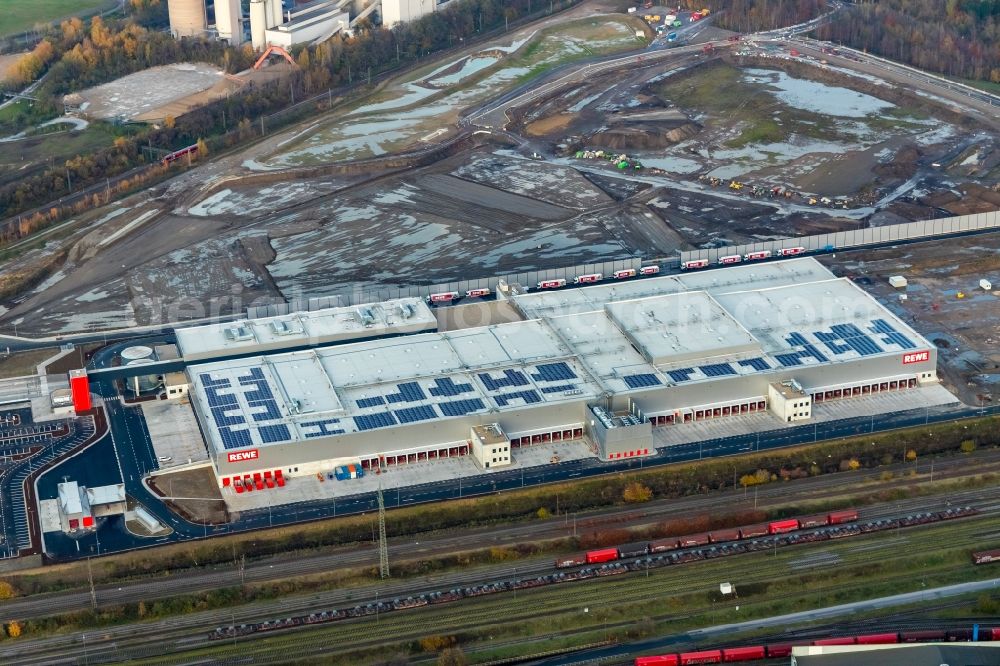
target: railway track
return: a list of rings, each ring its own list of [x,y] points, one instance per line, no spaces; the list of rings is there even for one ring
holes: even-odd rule
[[[543,600],[533,594],[530,614],[509,593],[503,598],[492,598],[490,610],[470,616],[464,603],[442,611],[443,606],[437,606],[433,625],[426,623],[414,626],[412,613],[384,613],[374,619],[377,629],[372,631],[373,615],[365,616],[364,642],[357,647],[375,646],[389,639],[420,638],[440,627],[448,633],[480,626],[484,618],[502,624],[515,616],[526,621],[568,612],[582,604],[589,604],[596,608],[617,603],[624,597],[635,603],[654,604],[690,583],[690,574],[685,567],[657,570],[645,581],[642,592],[633,591],[635,576],[610,576],[596,585],[574,587],[571,602],[560,594],[549,600]],[[151,647],[149,637],[135,632],[133,628],[119,627],[110,630],[89,632],[93,651],[88,657],[91,663],[114,662],[124,658],[147,661],[163,654],[163,644],[171,644],[186,652],[206,647],[209,643],[206,631],[197,636],[198,628],[213,620],[218,625],[237,624],[237,612],[209,612],[158,623],[155,643]],[[713,577],[739,576],[746,584],[787,577],[789,559],[794,549],[777,549],[782,555],[773,562],[759,561],[750,574],[746,572],[744,558],[723,558],[712,561]],[[16,660],[10,663],[25,664],[61,663],[52,659],[59,653],[81,648],[81,634],[59,638],[20,644]],[[968,535],[983,528],[980,519],[944,536],[922,539],[906,548],[909,553],[931,552],[945,545],[967,542]],[[337,632],[321,632],[343,650],[351,640],[358,644],[357,621],[348,620],[338,625]],[[822,547],[843,551],[836,566],[863,566],[870,556],[863,552],[851,557],[852,548],[843,543],[826,541]],[[302,641],[298,631],[279,639],[277,651],[286,655],[305,649],[315,650],[317,640]],[[302,604],[312,609],[324,606],[318,595],[289,604],[278,603],[282,610],[272,607],[266,610],[270,617],[284,617],[283,611]],[[886,577],[891,582],[902,582],[910,574],[904,572]],[[482,578],[482,572],[473,572],[462,577],[470,579]],[[218,646],[209,651],[223,653],[227,648]],[[268,646],[273,644],[275,634],[268,634]],[[679,619],[678,615],[666,614],[665,618]],[[237,636],[235,640],[245,642],[246,638]],[[927,571],[927,576],[936,573],[936,569]],[[544,567],[551,572],[551,563]],[[380,600],[388,596],[380,593]]]
[[[471,542],[483,547],[567,537],[575,533],[582,534],[599,529],[644,527],[668,518],[755,508],[768,509],[781,504],[829,499],[830,493],[845,485],[842,473],[795,481],[793,485],[775,484],[758,487],[755,493],[723,491],[714,494],[651,503],[638,510],[617,508],[589,513],[574,520],[567,513],[562,519],[506,527],[469,530],[455,537],[419,536],[421,547],[415,548],[411,540],[390,540],[390,558],[394,560],[428,558],[469,548]],[[99,607],[199,592],[241,584],[240,575],[236,566],[182,571],[165,578],[120,582],[98,586],[96,590]],[[293,559],[286,556],[269,557],[247,564],[243,574],[246,582],[259,583],[353,567],[369,566],[377,561],[377,549],[354,545],[325,554]],[[25,619],[91,608],[90,591],[82,589],[7,601],[5,605],[11,615]],[[976,474],[1000,470],[1000,450],[989,450],[972,457],[958,457],[935,460],[934,475],[937,480],[953,477],[963,470],[975,469]],[[862,480],[877,484],[880,490],[910,483],[905,477],[889,483],[879,480],[881,471],[914,469],[913,464],[901,464],[869,472],[849,473],[852,483]],[[977,491],[969,493],[951,493],[952,501],[970,503],[986,499]],[[897,502],[898,507],[915,510],[927,504],[923,498]],[[865,509],[865,515],[882,515],[895,509],[874,507]],[[433,576],[428,580],[437,584],[445,579]],[[525,571],[533,562],[526,561]],[[866,491],[854,489],[855,495]]]

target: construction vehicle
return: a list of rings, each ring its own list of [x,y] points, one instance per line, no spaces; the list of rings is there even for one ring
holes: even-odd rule
[[[730,189],[738,191],[743,189],[746,186],[742,183],[734,180],[730,182],[729,187]]]
[[[832,203],[831,199],[827,197],[822,197],[820,200],[821,204],[828,205]]]
[[[817,203],[817,199],[810,197],[808,200],[808,204],[811,205],[816,205]]]

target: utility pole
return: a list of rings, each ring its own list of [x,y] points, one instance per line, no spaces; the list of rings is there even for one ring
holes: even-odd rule
[[[91,600],[92,608],[96,610],[97,606],[96,591],[94,585],[90,558],[88,556],[87,560],[88,578],[89,583]]]
[[[383,579],[390,577],[388,558],[388,554],[385,521],[385,510],[382,489],[380,484],[378,491],[379,525],[379,550],[380,572],[380,577]]]

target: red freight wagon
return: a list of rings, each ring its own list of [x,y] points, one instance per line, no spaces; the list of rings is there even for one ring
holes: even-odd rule
[[[667,539],[654,541],[650,543],[650,553],[658,553],[676,549],[679,547],[677,538]]]
[[[991,637],[993,641],[1000,641],[1000,628],[993,628],[989,630],[991,633]]]
[[[829,524],[839,524],[858,521],[859,515],[857,510],[849,509],[851,510],[846,510],[831,512],[829,515]]]
[[[793,646],[790,644],[777,644],[773,645],[767,645],[766,648],[767,654],[769,658],[782,657],[787,657],[791,656]]]
[[[740,539],[740,529],[732,529],[730,530],[718,530],[710,533],[710,539],[712,543],[718,543],[722,542],[735,541]]]
[[[618,550],[615,548],[607,548],[605,549],[590,551],[586,553],[586,562],[589,564],[607,562],[618,559]]]
[[[765,658],[765,649],[762,645],[749,647],[727,648],[722,650],[724,662],[745,661]]]
[[[800,528],[804,529],[828,525],[829,523],[829,519],[828,515],[818,515],[816,516],[810,516],[799,519]]]
[[[682,653],[679,656],[679,662],[680,666],[686,666],[696,664],[713,664],[722,662],[722,654],[721,650],[709,650],[696,652]]]
[[[692,535],[681,537],[679,540],[680,547],[690,547],[704,545],[708,544],[710,542],[709,535],[707,533],[703,534]]]
[[[740,528],[741,539],[754,538],[769,535],[768,524],[759,524],[755,525],[747,526]]]
[[[797,530],[799,527],[798,519],[787,519],[789,520],[774,521],[768,524],[769,535],[785,533]]]
[[[679,658],[677,654],[670,654],[668,655],[664,655],[641,657],[637,657],[635,660],[635,666],[678,666]]]
[[[586,555],[575,555],[573,556],[567,556],[555,560],[555,568],[565,568],[587,564],[587,559]]]
[[[973,553],[972,557],[974,564],[983,564],[1000,561],[1000,549],[996,550],[984,551]]]
[[[899,635],[895,633],[880,633],[878,634],[873,634],[861,635],[857,637],[857,644],[861,645],[878,644],[894,644],[899,642]]]
[[[815,646],[831,646],[850,645],[854,645],[857,640],[853,637],[837,637],[833,638],[815,640],[811,644]]]

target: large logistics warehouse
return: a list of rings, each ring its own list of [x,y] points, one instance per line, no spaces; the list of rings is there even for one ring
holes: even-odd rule
[[[936,354],[932,345],[847,279],[838,279],[812,258],[791,260],[555,291],[533,291],[509,296],[526,321],[443,332],[430,332],[188,366],[192,402],[222,484],[251,474],[313,475],[353,461],[367,468],[474,453],[480,467],[502,466],[519,446],[587,437],[603,460],[651,454],[653,427],[683,428],[689,422],[767,411],[783,422],[809,420],[814,402],[909,389],[936,381]],[[476,439],[491,424],[492,447]]]

